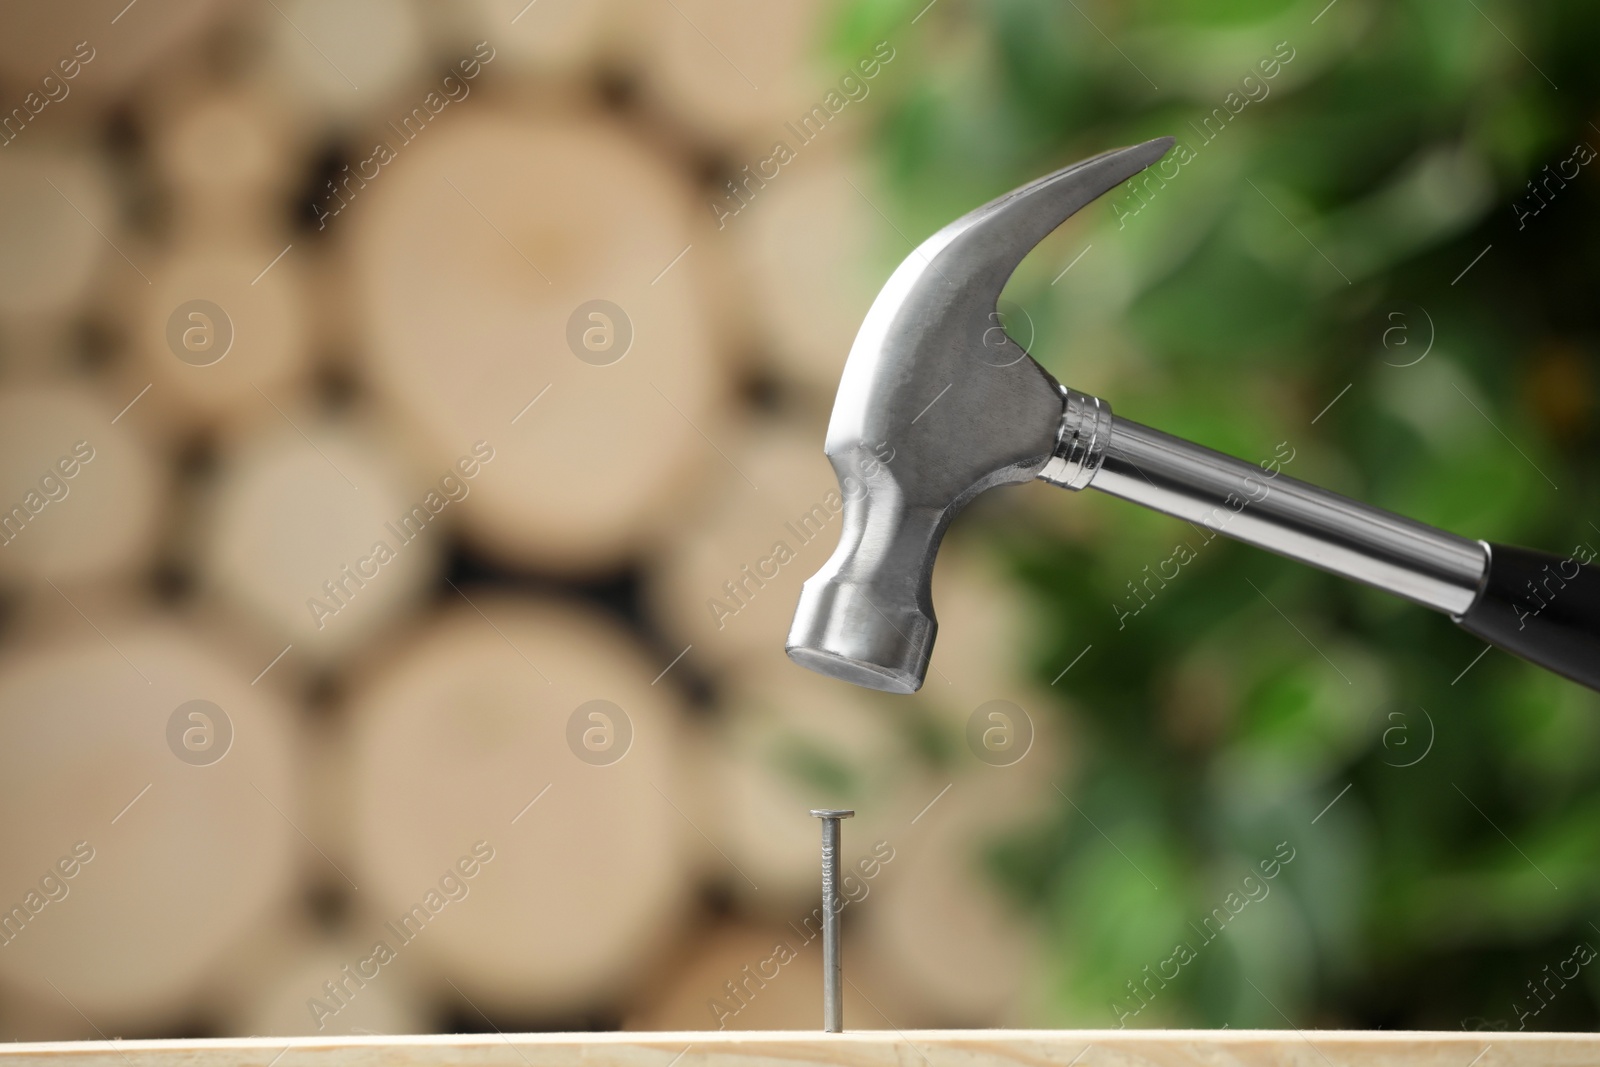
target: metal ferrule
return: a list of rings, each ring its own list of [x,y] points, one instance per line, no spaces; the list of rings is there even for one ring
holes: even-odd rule
[[[1091,483],[1101,466],[1112,436],[1113,418],[1110,405],[1100,398],[1077,392],[1065,386],[1058,386],[1063,396],[1063,411],[1053,454],[1037,477],[1059,487],[1075,490],[1083,489]]]

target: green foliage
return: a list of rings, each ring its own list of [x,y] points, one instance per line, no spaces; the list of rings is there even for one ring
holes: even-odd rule
[[[1535,5],[1394,0],[1251,0],[1115,3],[1110,0],[861,0],[842,7],[835,46],[848,56],[888,38],[901,57],[874,100],[878,155],[895,190],[895,223],[914,240],[1021,182],[1106,148],[1172,132],[1194,152],[1171,180],[1113,192],[1040,248],[1006,290],[1037,331],[1032,351],[1058,377],[1108,397],[1119,412],[1253,460],[1294,450],[1283,471],[1464,534],[1568,552],[1580,541],[1600,546],[1595,420],[1600,164],[1586,167],[1530,218],[1527,186],[1583,142],[1600,147],[1593,41],[1600,39],[1600,8],[1574,0]],[[1050,924],[1053,1023],[1114,1027],[1135,983],[1283,841],[1297,859],[1127,1025],[1342,1026],[1593,1028],[1600,1020],[1596,982],[1576,982],[1535,1016],[1524,987],[1583,940],[1600,947],[1600,699],[1493,650],[1422,609],[1089,494],[1064,506],[1005,512],[986,534],[1005,549],[1042,619],[1030,664],[1080,748],[1057,818],[1045,831],[998,846],[992,868]],[[1132,589],[1181,542],[1195,557],[1139,602]],[[1094,649],[1054,688],[1057,671],[1091,643]],[[1230,115],[1212,138],[1201,127],[1221,107]],[[1086,245],[1082,264],[1052,282]]]

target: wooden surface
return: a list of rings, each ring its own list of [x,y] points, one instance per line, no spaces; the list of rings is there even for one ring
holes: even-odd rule
[[[845,1065],[852,1067],[962,1067],[1001,1063],[1030,1067],[1051,1067],[1150,1064],[1164,1067],[1302,1065],[1381,1067],[1497,1067],[1512,1063],[1556,1067],[1595,1063],[1600,1057],[1600,1035],[1581,1034],[1328,1031],[872,1031],[830,1035],[813,1032],[771,1032],[757,1035],[720,1032],[623,1033],[273,1039],[260,1038],[178,1042],[59,1043],[0,1046],[0,1060],[106,1067],[200,1067],[226,1064],[241,1067],[321,1067],[369,1065],[520,1067],[725,1067],[732,1064]]]

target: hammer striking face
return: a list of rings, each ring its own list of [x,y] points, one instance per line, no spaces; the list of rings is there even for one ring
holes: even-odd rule
[[[1562,558],[1460,537],[1297,481],[1114,415],[1104,401],[1061,386],[1005,334],[995,307],[1002,288],[1028,251],[1078,209],[1160,159],[1174,144],[1167,137],[1098,156],[1047,176],[973,211],[930,237],[897,268],[872,306],[850,351],[827,432],[825,450],[845,491],[840,545],[826,564],[805,583],[785,648],[801,666],[863,686],[905,694],[921,687],[936,630],[930,585],[934,559],[946,527],[959,509],[987,488],[1038,478],[1067,489],[1094,488],[1444,612],[1473,634],[1590,687],[1600,690],[1600,573],[1583,557]]]
[[[1070,456],[1057,457],[1067,392],[1004,333],[995,305],[1013,270],[1034,246],[1080,208],[1162,157],[1174,142],[1165,138],[1099,155],[1049,175],[975,210],[929,237],[898,267],[872,305],[848,355],[824,448],[843,486],[863,485],[844,495],[841,544],[825,566],[805,584],[786,647],[792,660],[819,672],[872,688],[908,694],[921,686],[936,629],[930,586],[932,567],[941,537],[954,514],[984,489],[1039,477],[1056,457],[1063,476],[1071,476]]]

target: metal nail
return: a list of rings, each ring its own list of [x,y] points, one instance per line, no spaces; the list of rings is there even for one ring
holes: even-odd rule
[[[812,809],[809,814],[822,820],[822,914],[824,997],[824,1030],[830,1033],[843,1032],[842,977],[840,957],[839,880],[840,820],[854,816],[855,811],[846,809]]]

